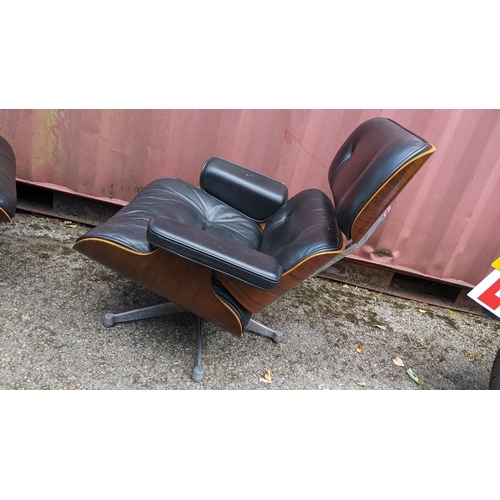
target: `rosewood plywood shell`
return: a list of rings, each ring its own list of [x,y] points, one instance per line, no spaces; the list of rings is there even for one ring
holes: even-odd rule
[[[6,213],[4,209],[0,207],[0,222],[11,222],[12,220],[8,214]]]
[[[89,238],[79,241],[74,245],[74,249],[118,273],[135,281],[168,300],[175,303],[207,321],[223,328],[236,336],[241,336],[243,329],[240,320],[230,307],[217,297],[212,287],[212,270],[158,249],[146,254],[132,251],[122,246],[97,238]]]
[[[271,304],[288,291],[296,286],[317,272],[331,261],[334,256],[341,252],[341,249],[337,252],[327,252],[315,255],[309,258],[283,274],[280,284],[274,290],[268,291],[260,290],[221,273],[216,273],[217,277],[224,286],[239,303],[248,310],[254,313],[259,312]]]
[[[385,210],[407,184],[419,170],[435,150],[434,146],[430,145],[429,149],[408,162],[401,167],[375,194],[362,209],[354,221],[351,231],[351,237],[354,242],[358,242],[363,236],[373,225]]]

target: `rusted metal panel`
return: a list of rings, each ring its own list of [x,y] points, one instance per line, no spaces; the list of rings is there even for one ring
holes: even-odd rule
[[[197,184],[201,167],[210,156],[220,156],[286,182],[291,195],[305,188],[316,187],[329,193],[326,180],[328,168],[335,153],[349,133],[362,121],[375,116],[389,117],[427,139],[437,147],[436,152],[394,203],[391,213],[366,246],[356,252],[353,258],[423,275],[436,279],[474,285],[481,280],[500,253],[500,232],[497,227],[500,210],[500,112],[496,110],[349,110],[0,110],[0,134],[9,141],[16,153],[18,179],[64,191],[123,204],[131,200],[142,187],[160,176],[175,176]]]
[[[427,112],[406,112],[400,121],[404,125],[422,135],[437,146],[437,151],[394,204],[394,211],[387,223],[357,255],[365,259],[403,268],[413,269],[428,276],[474,284],[482,279],[500,249],[500,232],[497,227],[500,210],[500,198],[498,194],[500,186],[500,113],[496,110],[454,110]],[[393,257],[377,257],[377,249],[388,249]]]

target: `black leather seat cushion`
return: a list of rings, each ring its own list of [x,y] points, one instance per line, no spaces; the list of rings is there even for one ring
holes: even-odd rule
[[[8,142],[2,137],[0,137],[0,207],[12,218],[14,217],[17,203],[16,180],[16,162],[13,150]]]
[[[180,179],[168,177],[156,180],[144,188],[128,205],[124,207],[106,222],[85,234],[82,238],[102,238],[120,244],[137,252],[146,253],[150,252],[154,249],[148,241],[147,236],[148,223],[152,218],[167,217],[176,221],[238,243],[255,250],[260,248],[262,230],[259,225],[236,210],[222,203],[207,193]]]

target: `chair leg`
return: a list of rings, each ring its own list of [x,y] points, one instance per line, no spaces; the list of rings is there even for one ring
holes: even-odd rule
[[[105,327],[110,327],[117,323],[126,322],[172,314],[179,312],[186,311],[183,308],[171,302],[167,302],[158,305],[142,308],[115,314],[113,313],[108,313],[105,315],[103,323]]]
[[[197,364],[193,371],[192,380],[197,383],[201,382],[204,377],[204,372],[205,370],[202,364],[202,348],[203,334],[204,320],[198,316],[198,329],[197,331],[198,341]]]
[[[282,339],[282,332],[277,330],[273,330],[270,328],[252,319],[251,318],[245,330],[245,331],[253,333],[267,337],[272,339],[276,343],[280,343]]]
[[[105,327],[111,327],[116,323],[126,322],[150,318],[182,312],[186,312],[185,309],[171,302],[167,302],[158,305],[132,310],[120,313],[106,313],[103,323]],[[203,340],[204,320],[198,316],[197,340],[198,344],[197,353],[197,363],[193,371],[192,380],[197,383],[203,380],[205,370],[202,363],[202,348]],[[274,330],[252,319],[250,319],[245,331],[270,338],[276,343],[280,343],[283,335],[281,331]]]
[[[116,323],[128,322],[138,320],[162,316],[172,314],[179,312],[186,312],[185,309],[171,302],[167,302],[158,305],[132,310],[121,313],[106,313],[103,323],[105,327],[111,327]],[[198,316],[197,340],[198,340],[197,364],[194,369],[192,379],[195,382],[201,382],[204,377],[204,368],[202,364],[202,343],[204,320]]]

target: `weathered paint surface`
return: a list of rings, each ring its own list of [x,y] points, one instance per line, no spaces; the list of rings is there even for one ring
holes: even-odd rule
[[[292,195],[305,188],[316,187],[328,193],[327,171],[334,154],[347,136],[362,121],[375,116],[386,116],[421,135],[437,147],[437,151],[396,201],[388,218],[365,247],[356,252],[356,257],[396,268],[407,269],[433,278],[475,285],[489,272],[491,264],[500,254],[500,232],[498,226],[500,211],[500,110],[346,110],[0,110],[0,134],[10,142],[16,154],[19,179],[41,184],[49,183],[55,188],[123,203],[131,200],[142,187],[160,176],[175,176],[197,184],[201,167],[211,156],[219,156],[279,179],[287,184]]]

